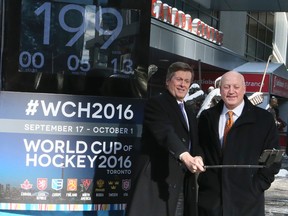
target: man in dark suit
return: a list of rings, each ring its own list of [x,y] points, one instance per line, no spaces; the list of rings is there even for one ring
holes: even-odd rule
[[[126,215],[131,216],[177,216],[175,215],[195,216],[193,210],[196,206],[196,190],[195,173],[204,171],[202,157],[198,156],[191,156],[201,152],[198,145],[198,140],[196,118],[193,113],[184,110],[184,116],[179,107],[188,91],[194,77],[194,73],[192,69],[188,64],[180,62],[174,62],[168,69],[166,77],[166,83],[167,91],[159,96],[151,98],[147,101],[145,108],[142,136],[142,144],[141,155],[138,160],[141,165],[135,182],[134,191],[130,201],[127,205]]]
[[[221,101],[215,106],[202,112],[199,119],[199,141],[204,153],[204,157],[205,165],[258,165],[258,161],[262,152],[266,149],[279,149],[278,132],[272,115],[266,110],[253,105],[245,96],[246,90],[244,76],[235,71],[230,71],[223,75],[220,82],[220,87]],[[217,169],[207,168],[205,173],[200,173],[198,178],[199,188],[198,196],[199,210],[199,216],[264,216],[264,191],[268,189],[274,180],[274,175],[278,173],[281,164],[277,163],[265,168],[229,168]],[[225,139],[224,138],[224,130],[227,119],[227,111],[233,111],[232,121],[234,122]]]

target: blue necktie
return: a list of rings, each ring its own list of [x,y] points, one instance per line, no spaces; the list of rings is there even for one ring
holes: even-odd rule
[[[187,115],[184,107],[184,103],[180,102],[182,103],[179,103],[180,108],[184,118],[186,122],[186,124],[188,128],[189,131],[189,123]],[[188,146],[190,152],[191,148],[191,140],[189,140],[189,148]]]
[[[189,124],[186,112],[184,107],[184,103],[180,102],[182,103],[179,103],[180,108],[182,113],[187,125],[187,126],[189,130]]]

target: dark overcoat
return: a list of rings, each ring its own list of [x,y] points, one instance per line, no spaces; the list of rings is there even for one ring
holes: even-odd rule
[[[205,165],[217,165],[221,164],[228,165],[259,165],[258,160],[262,152],[266,149],[279,149],[278,134],[277,129],[273,118],[271,114],[265,110],[251,104],[245,95],[245,104],[241,115],[235,122],[229,132],[226,139],[225,147],[222,150],[219,138],[218,127],[220,115],[223,108],[223,101],[221,101],[215,106],[207,110],[203,111],[199,119],[199,136],[200,144],[204,152],[204,161]],[[213,212],[222,205],[223,207],[223,216],[264,216],[264,191],[268,189],[274,180],[274,175],[277,174],[280,168],[280,162],[268,168],[234,168],[212,169],[207,169],[206,172],[200,174],[198,179],[199,187],[199,198],[198,202],[200,207]]]
[[[138,162],[136,179],[131,183],[135,184],[132,196],[130,196],[130,200],[127,205],[126,215],[133,216],[174,216],[177,202],[180,191],[184,188],[184,195],[189,203],[185,203],[185,216],[195,216],[196,206],[196,186],[195,175],[186,170],[185,165],[178,159],[180,154],[189,150],[189,143],[192,145],[191,154],[200,152],[198,144],[198,130],[195,116],[191,111],[187,111],[189,122],[189,131],[176,99],[167,91],[160,96],[154,97],[147,101],[144,112],[144,118],[142,136],[142,147],[141,154],[136,162]]]

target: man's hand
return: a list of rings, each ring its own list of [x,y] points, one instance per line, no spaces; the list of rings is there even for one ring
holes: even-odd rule
[[[189,171],[193,173],[197,173],[204,172],[205,171],[204,164],[203,160],[201,156],[194,156],[196,157],[191,156],[189,152],[184,152],[183,154],[182,152],[180,159],[185,165]]]

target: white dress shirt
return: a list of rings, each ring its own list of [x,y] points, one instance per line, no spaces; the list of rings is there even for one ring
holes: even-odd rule
[[[233,122],[235,122],[241,114],[243,110],[244,106],[244,100],[243,100],[240,105],[235,108],[236,109],[230,110],[224,105],[223,108],[222,112],[220,116],[219,123],[219,138],[221,145],[223,144],[223,140],[224,132],[225,125],[228,118],[228,111],[233,111]]]

